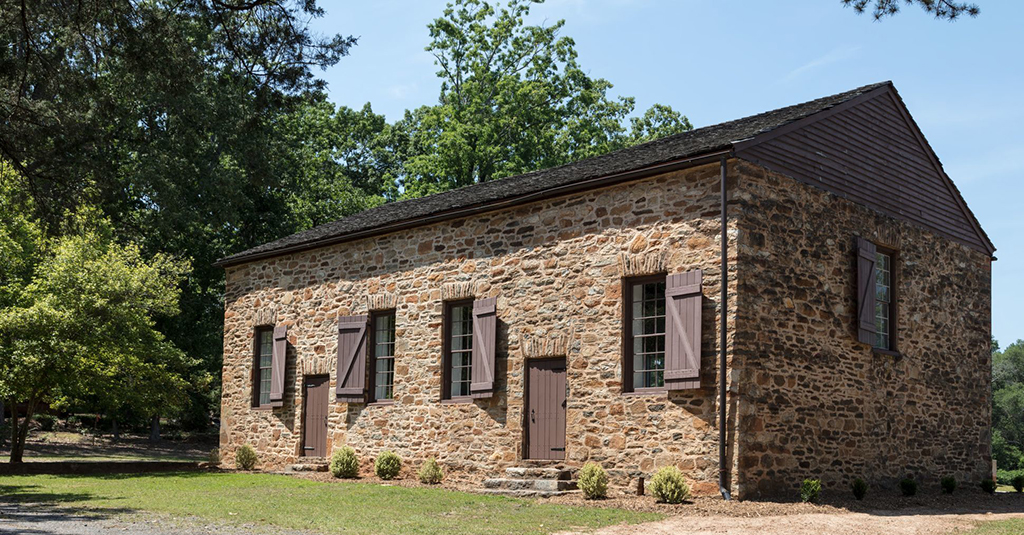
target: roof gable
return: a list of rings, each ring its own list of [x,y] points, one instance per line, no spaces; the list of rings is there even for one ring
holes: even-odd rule
[[[994,251],[994,247],[944,170],[892,85],[885,85],[828,110],[736,144],[736,156],[833,193],[888,215],[909,221],[934,232],[989,254]]]

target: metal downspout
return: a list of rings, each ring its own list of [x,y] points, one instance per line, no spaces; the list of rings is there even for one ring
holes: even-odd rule
[[[719,354],[719,393],[718,407],[719,411],[719,485],[722,496],[727,501],[731,499],[728,483],[727,444],[727,394],[726,377],[727,367],[726,356],[727,308],[728,302],[727,298],[728,250],[727,241],[728,237],[727,206],[727,156],[723,155],[720,164],[721,180],[721,277],[721,298]]]

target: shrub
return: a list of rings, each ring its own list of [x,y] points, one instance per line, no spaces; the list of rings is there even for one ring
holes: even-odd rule
[[[658,470],[652,478],[650,486],[651,494],[660,502],[672,504],[683,503],[690,495],[690,487],[685,481],[681,472],[674,466],[667,466]]]
[[[994,494],[997,486],[995,481],[991,479],[985,479],[981,481],[980,486],[982,490],[990,494]]]
[[[587,499],[602,499],[606,497],[608,485],[608,477],[606,473],[599,464],[592,462],[587,462],[579,472],[577,478],[577,484]]]
[[[58,420],[56,416],[49,414],[37,414],[32,418],[38,423],[40,431],[51,431],[55,429]]]
[[[378,455],[375,462],[375,472],[377,476],[384,480],[388,480],[392,479],[398,475],[400,471],[402,462],[400,457],[392,452],[385,450]]]
[[[1011,480],[1011,484],[1015,490],[1015,491],[1019,493],[1024,492],[1024,475],[1017,475]]]
[[[418,474],[419,481],[426,484],[439,484],[443,478],[443,472],[434,458],[429,458],[422,466]]]
[[[858,500],[862,500],[866,495],[868,488],[868,484],[861,478],[856,478],[852,483],[851,487],[854,497]]]
[[[952,494],[956,490],[957,486],[957,479],[953,476],[946,476],[940,479],[940,485],[942,489],[945,494]]]
[[[354,449],[348,446],[344,446],[333,453],[329,467],[332,474],[335,478],[353,478],[357,477],[359,468],[359,462]]]
[[[914,479],[908,477],[903,479],[899,482],[899,486],[903,495],[908,497],[916,495],[918,485]]]
[[[248,471],[253,470],[258,460],[255,450],[249,444],[244,444],[237,449],[235,453],[235,460],[236,468]]]
[[[82,423],[80,417],[76,415],[71,415],[66,418],[65,423],[65,427],[70,429],[74,428],[76,429],[81,427]]]
[[[209,453],[208,457],[208,461],[210,465],[214,466],[218,466],[221,461],[219,448],[213,448]]]
[[[814,479],[805,479],[802,483],[800,489],[800,497],[802,502],[809,503],[814,503],[818,500],[821,490],[821,484],[820,480]]]

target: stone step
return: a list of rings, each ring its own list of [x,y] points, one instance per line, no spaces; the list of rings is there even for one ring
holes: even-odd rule
[[[482,483],[485,489],[497,489],[517,491],[521,490],[534,491],[541,491],[548,492],[574,490],[576,487],[576,482],[567,480],[557,479],[523,479],[495,478],[486,480]]]
[[[572,475],[569,470],[563,468],[549,467],[512,467],[505,470],[506,479],[534,479],[557,480],[570,480]]]
[[[286,471],[291,472],[325,472],[329,469],[329,464],[326,459],[318,458],[306,458],[300,463],[296,463],[288,466]]]
[[[538,497],[542,498],[558,496],[570,494],[575,494],[581,492],[577,490],[557,491],[531,490],[490,489],[481,489],[476,491],[481,494],[496,495],[524,498],[533,497]]]

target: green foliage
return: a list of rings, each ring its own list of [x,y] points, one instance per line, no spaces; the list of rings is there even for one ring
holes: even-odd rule
[[[384,480],[390,480],[396,477],[400,473],[402,461],[399,456],[390,451],[386,450],[378,455],[375,461],[375,474],[380,478]]]
[[[348,446],[344,446],[333,453],[329,468],[332,475],[336,478],[353,478],[357,477],[359,469],[359,461],[354,449]]]
[[[844,6],[853,7],[858,14],[870,11],[876,21],[896,14],[900,11],[901,3],[909,5],[917,5],[937,19],[951,21],[956,20],[964,14],[974,18],[980,14],[980,9],[976,3],[949,0],[841,0]]]
[[[209,453],[207,462],[213,466],[219,466],[221,462],[220,452],[219,448],[213,448]]]
[[[235,460],[236,468],[241,470],[250,471],[254,469],[258,461],[258,456],[254,449],[249,444],[244,444],[235,451]]]
[[[33,418],[39,425],[39,429],[42,431],[53,431],[56,427],[59,419],[55,416],[50,414],[36,414]]]
[[[822,488],[820,480],[816,479],[804,479],[800,488],[800,497],[802,502],[807,503],[815,503],[818,499]]]
[[[908,477],[903,479],[899,483],[899,487],[903,495],[908,497],[916,495],[918,487],[917,481],[912,478]]]
[[[1024,474],[1014,476],[1011,480],[1011,484],[1013,488],[1014,488],[1016,492],[1020,493],[1024,492]]]
[[[940,479],[940,485],[944,493],[948,494],[952,494],[956,489],[958,485],[956,478],[953,476],[946,476]]]
[[[560,34],[565,22],[561,20],[547,26],[527,25],[524,21],[529,15],[533,0],[511,0],[502,8],[483,0],[455,0],[428,26],[431,41],[425,49],[434,56],[441,84],[439,104],[408,112],[399,124],[410,133],[410,151],[402,183],[405,197],[414,197],[574,161],[691,128],[687,119],[666,106],[658,105],[631,122],[632,130],[627,133],[624,123],[636,106],[633,98],[609,98],[610,81],[590,77],[579,63],[573,39]]]
[[[7,399],[28,404],[30,414],[43,405],[62,406],[87,398],[99,399],[110,410],[129,405],[138,410],[156,410],[180,405],[185,382],[180,375],[189,361],[157,328],[157,320],[173,316],[178,312],[179,282],[189,271],[189,264],[159,253],[146,258],[137,245],[123,245],[113,240],[110,224],[91,210],[83,210],[65,220],[66,236],[46,240],[36,251],[31,277],[24,280],[25,284],[9,293],[18,297],[0,313],[0,393]],[[26,419],[12,450],[11,460],[19,460],[30,419]]]
[[[869,487],[865,480],[861,478],[857,478],[853,480],[851,485],[851,489],[854,496],[858,501],[863,499],[865,497]]]
[[[690,488],[679,469],[674,466],[665,466],[657,471],[651,480],[650,485],[651,494],[656,498],[658,502],[673,504],[681,503],[690,497]]]
[[[440,467],[434,458],[429,458],[422,466],[418,474],[419,481],[425,484],[439,484],[443,479],[444,475]]]
[[[985,478],[980,483],[980,488],[985,492],[990,494],[994,494],[996,490],[997,486],[996,482],[994,480]]]
[[[605,471],[599,464],[592,462],[587,462],[580,470],[577,476],[577,484],[587,499],[602,499],[607,496],[608,484],[608,477]]]
[[[1012,471],[1024,469],[1024,340],[1019,340],[1000,351],[993,352],[992,377],[993,402],[992,413],[993,432],[992,441],[992,453],[999,469]],[[993,340],[994,349],[999,345]]]

